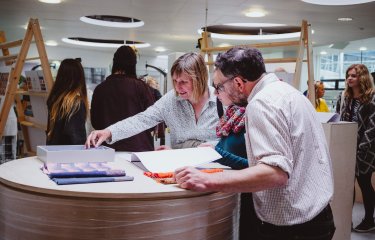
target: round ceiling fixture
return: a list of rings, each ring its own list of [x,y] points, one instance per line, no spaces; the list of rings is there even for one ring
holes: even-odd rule
[[[350,17],[341,17],[337,19],[338,21],[347,22],[351,21],[354,19]]]
[[[127,17],[120,16],[102,15],[88,15],[90,16],[85,16],[80,18],[80,20],[86,23],[103,26],[109,27],[126,28],[133,28],[140,27],[144,25],[144,22],[138,19]]]
[[[375,0],[301,0],[304,2],[312,4],[321,5],[352,5],[366,3],[374,1]]]
[[[151,45],[148,43],[136,41],[122,40],[117,40],[97,39],[88,38],[76,37],[71,37],[69,38],[63,38],[62,40],[63,42],[77,45],[95,47],[113,48],[117,48],[123,45],[126,45],[131,46],[137,48],[143,48],[148,47]]]
[[[212,38],[232,40],[268,40],[285,39],[296,38],[300,37],[300,27],[292,26],[288,26],[283,24],[265,23],[237,23],[233,24],[229,24],[215,25],[207,26],[207,30],[207,31],[211,33]],[[197,31],[201,34],[206,28],[206,27],[203,27]]]
[[[51,4],[57,4],[61,3],[61,0],[39,0],[39,2]]]

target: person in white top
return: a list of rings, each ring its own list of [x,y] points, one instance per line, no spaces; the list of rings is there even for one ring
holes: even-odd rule
[[[322,127],[310,102],[298,91],[288,84],[279,80],[274,73],[266,74],[264,62],[261,53],[255,49],[243,47],[235,47],[218,56],[215,63],[214,84],[221,87],[230,97],[233,102],[240,106],[246,106],[246,130],[245,137],[249,168],[236,171],[227,171],[215,174],[205,174],[192,167],[179,168],[175,172],[175,177],[180,187],[197,191],[246,192],[253,192],[254,204],[257,215],[261,221],[259,232],[262,239],[332,239],[335,229],[332,213],[329,203],[333,194],[333,176],[330,156]]]
[[[171,147],[176,148],[196,147],[204,142],[218,140],[216,136],[216,126],[219,120],[217,112],[216,101],[216,97],[214,93],[214,88],[208,86],[208,73],[202,56],[197,53],[186,53],[177,59],[172,66],[171,71],[174,89],[170,91],[161,98],[153,105],[148,108],[144,111],[131,117],[127,118],[112,125],[103,130],[96,130],[90,133],[86,141],[86,147],[94,146],[97,147],[104,141],[110,144],[122,139],[130,137],[143,131],[151,128],[164,121],[170,130]],[[166,149],[170,148],[169,146],[161,146],[158,150]]]

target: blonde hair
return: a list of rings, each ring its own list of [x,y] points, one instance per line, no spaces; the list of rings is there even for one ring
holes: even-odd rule
[[[147,85],[158,90],[159,90],[159,84],[155,78],[151,76],[148,76],[144,77],[144,78]]]
[[[177,59],[173,64],[171,70],[172,79],[174,74],[179,76],[183,73],[187,74],[192,80],[193,85],[193,89],[192,96],[193,101],[198,102],[200,98],[204,95],[208,88],[208,72],[203,58],[200,54],[196,53],[186,53]],[[175,91],[176,89],[175,82],[173,80],[172,81]],[[177,91],[176,94],[177,96]]]
[[[317,106],[321,105],[320,104],[320,98],[318,96],[318,91],[321,86],[324,90],[324,83],[320,81],[316,81],[314,82],[315,96],[315,101]]]
[[[359,101],[362,103],[369,103],[371,100],[373,96],[374,92],[374,84],[367,68],[364,64],[351,64],[346,71],[346,79],[348,79],[348,75],[350,70],[355,69],[359,82]],[[346,84],[345,92],[345,96],[350,98],[354,98],[354,94],[353,89]]]

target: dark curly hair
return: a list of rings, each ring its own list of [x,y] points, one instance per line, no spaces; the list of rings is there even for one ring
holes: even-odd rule
[[[215,62],[215,67],[221,71],[223,75],[229,78],[231,77],[240,76],[245,80],[251,81],[255,81],[260,78],[262,74],[266,72],[265,67],[264,61],[262,55],[260,51],[254,48],[242,47],[233,47],[226,52],[218,55]]]

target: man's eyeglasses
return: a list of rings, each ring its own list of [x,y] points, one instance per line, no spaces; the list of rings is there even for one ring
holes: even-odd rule
[[[224,90],[224,84],[228,82],[229,81],[233,80],[236,76],[232,76],[234,77],[229,78],[222,82],[216,85],[214,83],[213,86],[215,89],[218,94],[220,90],[222,93]]]

